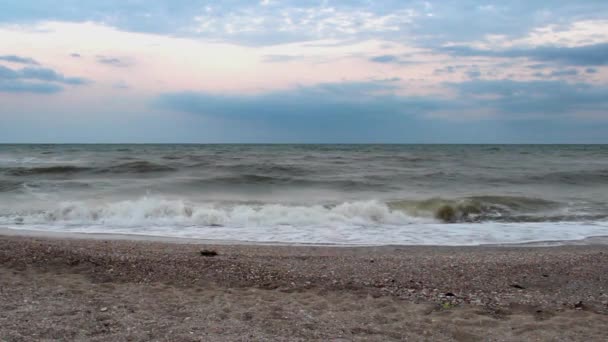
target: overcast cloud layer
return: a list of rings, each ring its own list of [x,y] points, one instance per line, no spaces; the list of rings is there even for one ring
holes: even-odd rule
[[[534,143],[608,143],[608,1],[381,1],[223,1],[221,5],[205,1],[7,1],[0,14],[0,142],[237,142]]]

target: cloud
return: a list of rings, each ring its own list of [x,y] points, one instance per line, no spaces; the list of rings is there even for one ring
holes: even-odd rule
[[[507,2],[496,0],[438,0],[421,2],[429,5],[427,10],[417,10],[425,14],[417,17],[410,33],[422,37],[420,43],[430,47],[438,44],[457,41],[476,41],[492,35],[502,36],[506,38],[522,37],[527,35],[536,28],[552,26],[559,30],[567,28],[574,22],[582,20],[605,20],[608,9],[608,2],[599,0],[581,1],[511,1]]]
[[[454,66],[453,65],[449,65],[444,67],[435,69],[434,72],[435,75],[449,74],[453,74],[454,73],[458,70],[464,68],[465,66],[458,65]]]
[[[483,74],[478,70],[470,70],[466,72],[467,76],[469,76],[471,78],[478,78]]]
[[[45,68],[24,68],[19,71],[19,77],[25,79],[33,79],[50,82],[54,82],[72,85],[82,85],[90,83],[90,81],[84,78],[78,77],[67,77],[51,69]]]
[[[527,68],[531,69],[536,70],[544,69],[549,67],[549,65],[545,64],[535,64],[527,66]]]
[[[457,96],[443,95],[415,96],[399,95],[395,83],[378,81],[331,83],[252,95],[224,94],[201,92],[177,92],[161,94],[152,104],[155,108],[190,114],[210,120],[224,120],[226,127],[249,127],[247,135],[258,137],[246,141],[320,142],[522,142],[605,141],[598,132],[608,132],[608,127],[588,125],[578,116],[590,113],[605,113],[608,109],[608,88],[582,84],[573,84],[557,81],[521,81],[501,80],[491,81],[475,79],[465,82],[444,84],[457,92]],[[539,140],[538,133],[549,128],[559,130],[572,127],[565,135],[550,135]],[[584,130],[596,132],[585,140]],[[252,132],[267,132],[260,138]]]
[[[608,87],[599,87],[584,83],[572,84],[560,81],[540,81],[484,80],[476,79],[459,83],[446,83],[446,86],[459,92],[457,97],[444,96],[412,96],[396,95],[397,86],[393,83],[380,81],[321,84],[309,87],[300,87],[289,90],[265,93],[257,95],[237,95],[191,92],[164,93],[156,99],[155,104],[166,109],[202,115],[243,120],[260,120],[268,122],[301,121],[310,120],[316,124],[338,118],[345,120],[378,119],[400,117],[417,117],[432,116],[436,113],[462,115],[477,113],[481,110],[506,119],[523,119],[528,115],[550,117],[557,115],[575,115],[583,111],[608,111]]]
[[[0,56],[0,61],[5,61],[15,63],[30,65],[39,65],[39,63],[33,59],[32,58],[16,56],[17,55],[2,55],[4,56]]]
[[[522,57],[544,62],[553,62],[565,65],[586,66],[593,66],[608,65],[608,43],[597,44],[572,47],[566,47],[544,46],[533,48],[515,48],[504,50],[486,50],[478,49],[467,46],[454,46],[444,47],[438,50],[452,55],[469,57],[472,56],[499,57],[514,58]]]
[[[112,88],[117,89],[130,89],[130,87],[128,83],[122,80],[117,82],[116,82],[112,84]]]
[[[144,32],[174,36],[192,36],[215,40],[231,41],[247,45],[263,45],[328,38],[343,39],[380,39],[398,42],[415,41],[420,45],[432,45],[453,41],[469,41],[482,38],[488,34],[503,35],[509,37],[525,35],[533,29],[549,25],[566,26],[577,20],[605,19],[608,11],[608,4],[602,0],[549,2],[543,1],[513,1],[508,3],[496,0],[441,0],[415,1],[389,0],[378,2],[363,0],[335,1],[305,1],[299,0],[273,1],[261,6],[257,1],[232,0],[213,3],[204,0],[184,1],[131,1],[111,0],[84,3],[77,0],[52,1],[48,0],[23,0],[4,3],[0,16],[0,23],[19,24],[46,21],[93,22],[102,23],[126,31]]]
[[[369,58],[368,57],[368,61],[375,63],[388,64],[405,65],[414,64],[418,64],[421,62],[417,61],[408,60],[407,57],[411,57],[411,55],[407,56],[387,55],[378,55],[380,56],[376,56]]]
[[[103,64],[110,66],[117,67],[129,67],[133,65],[134,63],[131,59],[127,58],[122,58],[103,56],[97,56],[97,62]]]
[[[577,76],[580,72],[576,69],[564,69],[562,70],[555,70],[549,73],[545,73],[539,72],[534,73],[533,76],[541,78],[555,78],[573,76]]]
[[[369,59],[371,62],[380,63],[395,63],[399,62],[399,57],[392,55],[382,55],[380,56],[376,56]]]
[[[6,80],[0,79],[0,92],[17,93],[26,93],[49,94],[56,93],[62,91],[64,88],[56,84],[47,83],[27,82],[22,81],[18,80]]]
[[[255,129],[266,132],[266,141],[325,142],[387,141],[402,139],[405,131],[414,131],[408,138],[414,139],[427,133],[413,129],[419,125],[418,114],[435,108],[437,101],[414,97],[404,98],[395,95],[396,85],[391,81],[327,83],[281,91],[276,91],[255,95],[217,94],[201,92],[178,92],[161,94],[152,104],[155,108],[191,114],[213,120],[220,120],[230,122],[229,126],[241,126],[249,127],[248,135]]]
[[[72,85],[84,85],[92,82],[87,79],[79,77],[67,77],[51,69],[45,68],[26,67],[18,70],[11,69],[0,65],[0,92],[17,92],[40,93],[55,93],[63,90],[64,88],[57,84]]]
[[[355,118],[359,115],[379,118],[383,115],[392,115],[404,113],[417,113],[422,109],[435,107],[433,103],[423,98],[402,98],[395,95],[394,91],[398,89],[394,79],[364,82],[324,83],[307,87],[298,87],[293,89],[252,95],[218,94],[195,92],[180,92],[163,94],[156,99],[155,103],[163,108],[196,114],[243,119],[256,120],[262,117],[280,120],[287,118],[298,117],[302,119],[315,118],[322,120],[334,117]]]
[[[263,56],[262,61],[265,63],[283,63],[300,60],[304,59],[306,57],[301,56],[285,55],[267,55]]]
[[[459,91],[459,97],[468,102],[471,108],[487,108],[509,117],[526,118],[527,115],[533,114],[533,116],[552,117],[558,115],[576,115],[583,112],[608,112],[608,86],[599,86],[583,83],[569,83],[562,81],[524,81],[502,80],[474,80],[469,82],[455,83],[448,83],[448,86]]]

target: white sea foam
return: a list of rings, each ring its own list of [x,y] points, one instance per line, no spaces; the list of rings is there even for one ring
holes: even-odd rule
[[[184,226],[221,226],[242,227],[301,226],[337,226],[346,225],[359,226],[382,225],[400,225],[424,222],[424,219],[407,216],[404,212],[392,210],[385,204],[377,201],[348,202],[330,207],[320,205],[306,206],[292,206],[279,204],[247,205],[222,205],[211,203],[191,203],[181,200],[171,200],[154,197],[143,197],[137,200],[106,203],[64,202],[49,210],[17,213],[0,218],[0,223],[6,224],[17,221],[24,224],[107,225],[118,227],[159,226],[171,225]]]
[[[553,222],[531,223],[498,223],[494,222],[451,224],[443,224],[432,219],[408,216],[404,211],[390,209],[385,203],[377,201],[348,202],[329,207],[320,205],[304,206],[273,204],[240,204],[196,203],[152,197],[143,197],[136,200],[101,203],[91,202],[66,202],[49,209],[0,215],[0,225],[15,229],[33,229],[53,231],[91,233],[136,234],[161,236],[263,242],[355,244],[374,245],[396,244],[401,245],[469,245],[559,240],[577,240],[592,236],[608,235],[608,222]]]

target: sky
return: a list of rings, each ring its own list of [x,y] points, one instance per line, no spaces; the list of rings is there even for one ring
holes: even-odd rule
[[[70,0],[4,0],[0,14],[0,142],[7,143],[608,143],[608,1],[444,0],[440,1],[372,0],[313,1],[301,0],[224,1],[174,0],[116,0],[94,1]]]

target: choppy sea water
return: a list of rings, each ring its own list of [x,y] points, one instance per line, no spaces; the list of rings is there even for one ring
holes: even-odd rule
[[[608,235],[608,145],[0,145],[0,227],[65,232],[130,234],[262,242],[351,244],[466,245],[581,239],[586,237]]]

